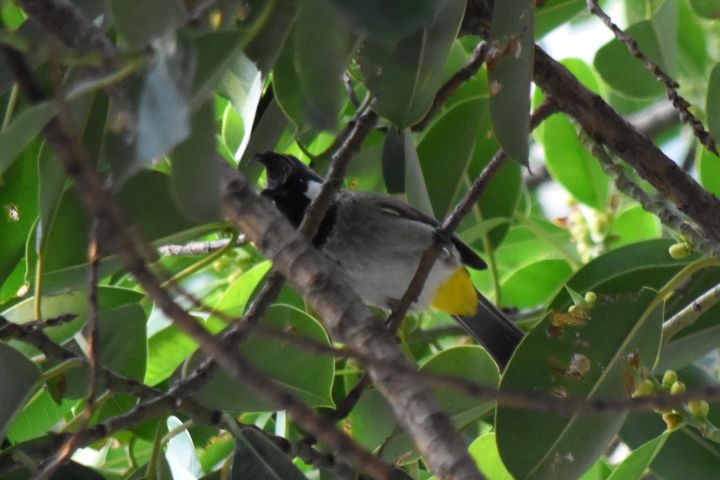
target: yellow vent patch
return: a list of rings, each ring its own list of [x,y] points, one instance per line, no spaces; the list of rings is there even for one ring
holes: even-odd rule
[[[452,315],[472,316],[476,314],[478,309],[478,304],[477,293],[473,285],[468,272],[463,266],[448,278],[446,282],[440,285],[436,292],[432,302],[432,306],[437,309]]]

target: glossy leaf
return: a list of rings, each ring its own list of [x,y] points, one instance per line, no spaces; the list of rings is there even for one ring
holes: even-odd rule
[[[567,282],[568,287],[583,294],[588,291],[607,294],[618,294],[626,292],[633,288],[645,287],[655,289],[659,289],[676,273],[692,261],[691,257],[681,260],[675,260],[668,254],[668,249],[675,241],[667,239],[657,239],[626,246],[611,251],[591,261],[576,272]],[[566,308],[571,304],[568,292],[562,289],[548,306],[548,310],[557,310]]]
[[[496,435],[494,432],[482,435],[470,444],[469,452],[475,461],[478,468],[487,480],[513,480],[513,476],[506,469],[499,454],[496,442]]]
[[[720,138],[720,104],[717,99],[720,98],[720,64],[717,64],[712,70],[708,83],[708,87],[706,99],[706,108],[708,120],[708,128],[715,139]],[[720,2],[717,7],[720,9]]]
[[[632,56],[624,45],[614,38],[597,51],[594,61],[594,65],[600,75],[607,84],[622,94],[635,98],[652,98],[662,95],[665,90],[662,84],[656,80],[640,61]],[[638,42],[638,47],[651,60],[663,69],[667,68],[660,46],[657,34],[650,21],[642,21],[633,25],[626,30],[628,34]]]
[[[228,72],[224,75],[220,84],[220,89],[223,95],[231,101],[232,106],[242,119],[243,131],[241,141],[234,145],[233,156],[237,162],[242,158],[249,143],[257,109],[262,94],[263,82],[263,75],[251,60],[245,54],[239,53],[233,62]]]
[[[3,386],[3,395],[0,395],[0,438],[5,438],[5,433],[9,424],[25,404],[37,387],[37,382],[41,375],[39,369],[25,356],[15,349],[3,343],[0,343],[0,382]]]
[[[418,147],[418,154],[428,186],[428,190],[434,211],[439,218],[443,218],[454,208],[454,201],[465,188],[465,175],[474,155],[481,132],[481,127],[487,114],[487,101],[478,99],[464,102],[454,107],[442,116],[427,133]]]
[[[36,140],[23,153],[20,159],[15,162],[2,176],[2,188],[0,188],[0,238],[2,238],[2,248],[0,248],[0,283],[2,283],[13,270],[22,258],[27,239],[38,214],[38,205],[36,180],[37,176],[37,158],[40,142]]]
[[[608,480],[633,480],[642,478],[652,462],[664,446],[671,433],[666,431],[656,438],[633,450],[626,459],[614,469]]]
[[[170,325],[150,335],[148,342],[149,359],[145,382],[151,385],[155,385],[168,378],[197,347],[194,340],[174,325]],[[231,316],[240,316],[244,312],[253,293],[267,273],[271,266],[270,262],[262,262],[242,274],[229,285],[223,296],[214,308]],[[206,327],[213,333],[219,332],[226,324],[221,318],[211,316],[204,322]]]
[[[76,400],[64,399],[61,404],[56,403],[47,391],[42,391],[32,397],[32,399],[25,404],[23,409],[12,421],[7,431],[7,438],[11,443],[15,444],[45,435],[54,426],[69,412],[77,402]]]
[[[400,460],[407,462],[418,457],[414,444],[405,431],[399,427],[392,409],[385,398],[376,391],[372,390],[364,393],[357,406],[348,417],[349,422],[346,426],[354,439],[367,448],[374,450],[381,446],[382,457],[390,461]],[[476,346],[464,346],[447,349],[433,356],[421,367],[420,371],[431,373],[455,376],[489,386],[496,386],[499,380],[499,373],[495,362],[483,348]],[[442,407],[451,417],[456,427],[461,428],[477,420],[493,408],[494,402],[478,402],[476,398],[463,395],[455,390],[436,388],[434,391]]]
[[[216,221],[222,218],[220,211],[220,173],[216,151],[215,126],[213,104],[210,100],[191,118],[191,135],[174,149],[170,156],[173,173],[171,177],[172,185],[172,192],[179,209],[191,219],[200,222],[207,222]]]
[[[465,2],[460,0],[447,0],[431,24],[420,30],[397,41],[390,42],[370,37],[366,38],[358,56],[358,60],[365,79],[365,84],[376,98],[375,108],[380,114],[393,122],[400,130],[416,122],[423,116],[430,106],[441,79],[442,69],[458,30],[464,12]]]
[[[148,44],[153,37],[170,32],[185,22],[187,16],[183,2],[179,0],[155,0],[151,2],[146,2],[142,0],[108,0],[109,12],[116,30],[131,49],[139,49]]]
[[[50,103],[43,102],[39,104],[29,107],[18,114],[12,123],[4,130],[0,132],[0,176],[6,171],[40,132],[41,130],[54,115],[56,111],[56,107]]]
[[[569,21],[586,8],[586,3],[582,0],[549,0],[537,5],[535,15],[535,39],[541,38],[547,33],[559,26]]]
[[[446,4],[447,0],[440,1],[428,0],[398,0],[391,2],[380,0],[369,0],[362,2],[356,2],[352,0],[331,0],[332,4],[347,18],[354,29],[371,37],[381,37],[389,39],[396,39],[410,34],[430,24],[436,16],[438,10]]]
[[[689,0],[694,12],[699,16],[710,19],[716,19],[720,18],[720,3],[716,0]]]
[[[698,149],[697,165],[699,177],[702,186],[715,195],[720,195],[720,158],[709,152],[703,148]],[[714,71],[720,72],[720,70],[716,69]],[[720,78],[720,74],[718,74],[719,80]]]
[[[585,398],[628,398],[624,378],[634,368],[628,362],[627,355],[633,353],[645,366],[653,366],[660,347],[662,314],[652,291],[645,290],[640,293],[600,297],[592,308],[583,312],[576,322],[565,323],[560,313],[551,313],[526,336],[507,368],[501,383],[501,390],[543,391],[549,394]],[[625,413],[590,414],[559,417],[529,410],[499,406],[496,419],[498,447],[506,467],[518,478],[566,478],[579,477],[604,452],[613,436],[618,432],[625,418]],[[535,433],[531,436],[527,435],[528,428]]]
[[[132,303],[101,312],[99,326],[99,332],[101,360],[105,366],[123,377],[140,381],[144,378],[147,364],[146,315],[138,303]]]
[[[247,19],[248,29],[247,35],[244,39],[247,44],[244,49],[245,54],[256,64],[261,72],[266,75],[272,71],[274,65],[277,60],[295,21],[300,2],[293,0],[276,0],[272,1],[262,0],[248,0],[250,14]]]
[[[538,135],[543,145],[547,167],[553,178],[572,194],[576,199],[593,208],[602,211],[606,208],[610,193],[610,179],[603,171],[599,163],[590,153],[587,146],[579,139],[579,132],[565,115],[554,115],[545,121],[538,131]],[[593,73],[585,63],[576,59],[570,59],[562,62],[569,70],[581,80],[583,84],[593,91],[599,91],[598,83]]]
[[[251,428],[243,429],[242,434],[237,440],[232,466],[231,480],[243,480],[247,479],[266,480],[304,480],[306,477],[293,463],[286,453],[282,451],[263,434]]]
[[[488,64],[488,79],[490,83],[490,113],[495,134],[499,143],[512,160],[522,165],[528,165],[529,144],[530,84],[532,77],[534,54],[534,37],[533,28],[534,2],[530,0],[507,0],[495,3],[491,24],[490,40],[497,51]]]
[[[41,304],[41,312],[44,319],[56,318],[67,313],[78,315],[75,319],[57,326],[45,328],[44,333],[54,341],[62,343],[74,335],[86,321],[88,298],[87,292],[83,290],[75,290],[54,295],[43,296]],[[123,288],[100,286],[98,290],[98,300],[101,313],[125,305],[138,303],[144,296],[137,292]],[[31,297],[16,304],[1,313],[10,321],[17,324],[23,324],[35,320],[35,299]]]
[[[503,281],[501,286],[502,296],[502,305],[506,306],[515,307],[519,309],[530,308],[545,304],[562,286],[572,273],[571,267],[565,260],[557,259],[546,259],[522,267],[509,274]]]
[[[615,248],[621,246],[658,238],[661,236],[661,222],[656,216],[646,211],[641,206],[637,205],[622,211],[613,222],[609,234],[609,239],[608,244]]]
[[[327,356],[314,354],[300,347],[278,339],[256,336],[244,342],[240,352],[265,374],[276,382],[289,389],[310,405],[328,407],[333,405],[330,393],[334,371],[333,360]],[[216,408],[238,411],[272,411],[274,406],[269,404],[250,390],[228,377],[224,372],[221,372],[197,393],[196,398],[204,404]],[[290,330],[297,334],[325,343],[330,342],[321,324],[303,312],[284,305],[275,305],[269,309],[261,322],[264,326],[282,331]],[[288,362],[289,357],[294,360]]]

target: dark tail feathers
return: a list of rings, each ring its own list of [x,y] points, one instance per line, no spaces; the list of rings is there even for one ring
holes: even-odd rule
[[[502,370],[507,364],[523,336],[523,332],[489,301],[479,294],[479,310],[473,317],[453,316],[474,339],[485,347],[495,359]]]

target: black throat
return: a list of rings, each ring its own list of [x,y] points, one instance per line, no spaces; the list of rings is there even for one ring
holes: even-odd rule
[[[274,192],[266,189],[262,194],[272,199],[276,207],[290,222],[295,228],[299,227],[305,215],[306,210],[310,203],[310,199],[300,192],[294,190],[279,192]],[[329,237],[335,225],[337,210],[337,206],[333,203],[329,208],[324,217],[312,242],[316,248],[321,248]]]

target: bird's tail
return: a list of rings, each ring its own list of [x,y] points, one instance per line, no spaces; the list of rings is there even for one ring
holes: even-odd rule
[[[478,310],[474,316],[464,316],[454,315],[454,317],[475,340],[486,348],[495,359],[502,370],[507,364],[524,334],[517,326],[513,323],[496,307],[489,300],[478,294]]]

